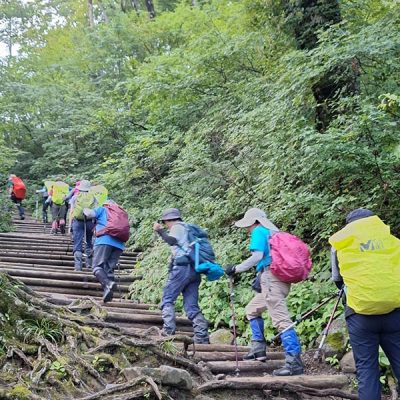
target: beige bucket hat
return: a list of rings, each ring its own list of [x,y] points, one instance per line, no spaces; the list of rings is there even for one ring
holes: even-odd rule
[[[266,213],[260,209],[256,208],[251,208],[247,210],[244,216],[241,220],[235,222],[235,226],[242,228],[248,227],[252,225],[257,221],[264,227],[273,231],[280,231],[267,217]]]
[[[91,185],[90,181],[86,180],[81,180],[79,186],[76,188],[81,192],[88,192],[90,190],[91,186]]]

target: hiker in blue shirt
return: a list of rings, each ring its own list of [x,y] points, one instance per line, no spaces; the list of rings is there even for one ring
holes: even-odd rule
[[[103,300],[105,303],[111,301],[113,297],[113,293],[116,288],[116,284],[114,280],[114,270],[118,264],[121,255],[125,248],[125,243],[122,241],[114,237],[106,234],[96,237],[94,244],[93,264],[93,273],[103,288]],[[87,219],[93,219],[96,223],[96,231],[99,232],[107,226],[107,213],[106,208],[103,206],[92,209],[85,208],[83,211]],[[104,205],[114,203],[112,200],[108,200]]]
[[[257,279],[258,283],[257,288],[253,285],[254,289],[258,292],[246,307],[246,315],[250,323],[252,334],[251,352],[244,356],[244,360],[254,360],[265,361],[267,346],[264,334],[264,322],[262,315],[264,311],[268,311],[274,326],[281,331],[289,327],[292,323],[286,303],[286,298],[290,290],[290,284],[284,282],[271,273],[269,267],[271,260],[269,240],[273,232],[280,231],[267,217],[264,211],[257,208],[251,208],[245,214],[243,218],[235,223],[236,227],[245,228],[250,234],[250,246],[251,256],[240,264],[236,266],[229,266],[226,270],[226,274],[230,276],[246,271],[255,266],[258,273]],[[298,337],[294,329],[290,329],[280,335],[285,352],[285,366],[272,372],[277,376],[299,375],[303,373],[303,364],[300,357],[301,347]]]

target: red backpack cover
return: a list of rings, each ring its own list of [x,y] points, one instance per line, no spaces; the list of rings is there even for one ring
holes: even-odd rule
[[[15,176],[15,177],[10,178],[13,184],[12,194],[13,193],[16,199],[21,200],[25,199],[26,193],[26,187],[24,183],[21,178]]]
[[[107,218],[107,222],[106,227],[96,232],[96,237],[104,235],[109,235],[123,242],[128,241],[130,234],[130,229],[128,215],[126,211],[116,203],[107,203],[103,206],[106,210]]]
[[[273,234],[269,242],[272,260],[270,267],[271,272],[282,281],[288,283],[296,283],[305,280],[308,276],[312,267],[312,262],[310,252],[308,246],[299,238],[291,234],[284,232],[280,232]]]

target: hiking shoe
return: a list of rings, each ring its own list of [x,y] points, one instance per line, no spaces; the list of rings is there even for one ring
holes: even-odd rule
[[[304,366],[300,357],[300,354],[296,355],[291,355],[287,354],[285,360],[285,365],[281,368],[274,370],[272,374],[275,376],[287,376],[300,375],[304,373]]]
[[[106,303],[112,301],[113,297],[113,292],[116,287],[116,283],[112,281],[110,281],[105,287],[103,293],[103,302]]]
[[[252,342],[250,351],[242,359],[246,361],[251,360],[266,361],[266,354],[267,346],[265,341],[257,341],[253,340]]]
[[[66,231],[64,223],[63,225],[60,225],[60,230],[61,234],[65,235]]]

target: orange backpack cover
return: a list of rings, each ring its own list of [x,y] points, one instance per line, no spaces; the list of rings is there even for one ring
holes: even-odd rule
[[[25,199],[26,193],[26,187],[24,183],[21,178],[15,176],[15,177],[10,178],[13,184],[12,194],[13,193],[16,199],[21,200]]]

